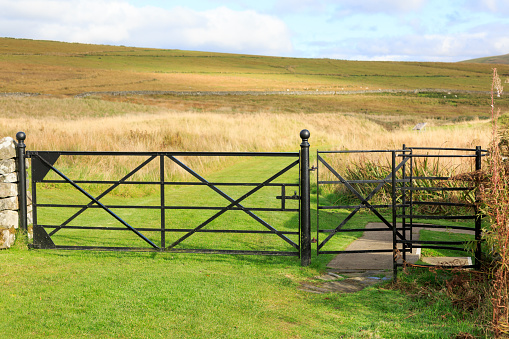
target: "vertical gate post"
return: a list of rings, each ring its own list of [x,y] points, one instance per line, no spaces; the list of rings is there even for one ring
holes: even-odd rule
[[[396,196],[396,151],[391,152],[392,158],[391,156],[392,170],[392,188],[391,192],[392,208],[392,223],[393,229],[392,227],[393,247],[393,279],[395,283],[397,280],[397,257],[398,259],[397,252],[398,249],[397,244],[397,219]],[[405,251],[404,244],[402,250]]]
[[[309,266],[311,262],[311,233],[310,200],[310,171],[309,150],[310,144],[307,142],[310,136],[310,132],[305,129],[300,132],[300,136],[302,140],[300,154],[300,187],[301,191],[300,216],[301,223],[300,228],[300,250],[301,266]]]
[[[481,264],[481,215],[479,215],[479,209],[477,208],[479,201],[478,193],[476,193],[476,206],[475,211],[476,215],[475,224],[475,239],[476,243],[475,256],[475,268],[479,271]],[[475,168],[477,172],[481,170],[482,161],[481,163],[482,157],[482,153],[481,146],[476,146],[476,166]]]
[[[406,214],[406,192],[404,188],[405,188],[406,184],[405,182],[406,178],[406,163],[405,163],[402,168],[402,185],[401,183],[402,188],[401,192],[402,198],[402,215],[405,216]],[[407,237],[406,219],[407,218],[403,217],[401,222],[402,224],[402,234],[404,238],[403,240],[408,240]],[[403,260],[406,261],[406,257],[407,249],[412,249],[411,244],[403,243],[402,250],[403,248]],[[406,159],[405,154],[406,156],[406,146],[404,143],[402,149],[403,150],[402,155],[402,160],[405,161]]]
[[[18,171],[18,202],[20,226],[23,231],[27,232],[27,181],[25,159],[25,153],[26,145],[23,143],[26,138],[26,134],[23,132],[19,132],[15,135],[18,142],[16,145],[17,169]]]
[[[165,228],[166,224],[166,220],[165,215],[166,217],[165,202],[165,162],[164,155],[160,155],[160,165],[159,163],[160,171],[160,201],[161,211],[160,209],[161,233],[160,235],[161,239],[161,243],[160,247],[163,251],[165,249],[166,237]]]

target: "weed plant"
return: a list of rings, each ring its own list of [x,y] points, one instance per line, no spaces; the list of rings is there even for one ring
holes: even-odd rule
[[[492,133],[492,141],[490,147],[490,157],[488,158],[486,171],[481,175],[480,190],[481,204],[483,212],[489,219],[490,225],[484,232],[483,238],[491,249],[491,253],[493,260],[490,273],[493,278],[491,291],[493,308],[492,317],[492,325],[496,338],[509,334],[509,297],[508,293],[509,283],[509,214],[508,210],[509,202],[509,170],[507,164],[503,159],[507,150],[507,125],[499,130],[498,123],[500,110],[495,109],[495,95],[502,95],[503,89],[497,70],[493,68],[493,78],[491,94],[492,102],[491,106],[493,126]]]
[[[413,265],[410,267],[406,267],[399,276],[398,282],[392,284],[391,287],[404,292],[411,298],[415,300],[421,300],[429,304],[440,305],[449,305],[464,317],[468,315],[479,332],[483,332],[486,337],[491,336],[490,319],[490,304],[484,296],[490,293],[490,285],[489,276],[482,272],[465,270],[460,268],[452,269],[445,267],[432,267]],[[467,332],[457,333],[456,338],[477,338],[479,334],[472,334]]]

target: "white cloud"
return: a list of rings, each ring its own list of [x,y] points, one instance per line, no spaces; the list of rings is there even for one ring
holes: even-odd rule
[[[196,11],[188,8],[180,7],[165,9],[150,6],[136,7],[124,1],[76,0],[54,0],[50,1],[38,0],[0,0],[0,36],[67,41],[76,42],[132,45],[146,47],[155,47],[244,53],[281,55],[289,54],[292,50],[289,30],[284,22],[273,16],[261,14],[253,10],[235,11],[225,7],[221,7],[204,11]]]
[[[368,13],[384,13],[391,14],[404,12],[417,11],[421,9],[430,0],[386,0],[382,1],[378,0],[343,0],[337,4],[337,5],[339,15],[363,14]]]
[[[329,44],[333,48],[318,44],[318,54],[339,59],[362,60],[376,60],[385,61],[389,60],[410,61],[432,61],[453,62],[482,57],[504,54],[509,53],[509,38],[503,33],[497,34],[485,27],[477,32],[454,34],[410,35],[382,38],[348,39]],[[509,31],[509,26],[498,27],[499,32]]]
[[[464,0],[466,7],[474,11],[489,12],[493,14],[502,16],[508,14],[509,14],[509,1],[505,0]]]
[[[326,10],[327,0],[277,0],[274,5],[273,10],[280,15],[284,15],[298,13],[305,13],[306,15],[324,13]]]

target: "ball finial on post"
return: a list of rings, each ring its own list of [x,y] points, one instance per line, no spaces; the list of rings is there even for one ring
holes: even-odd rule
[[[23,142],[26,138],[26,134],[23,132],[21,131],[16,134],[16,138],[18,141],[19,142]]]
[[[305,140],[309,139],[310,135],[310,132],[306,129],[305,129],[301,131],[300,134],[301,139]]]

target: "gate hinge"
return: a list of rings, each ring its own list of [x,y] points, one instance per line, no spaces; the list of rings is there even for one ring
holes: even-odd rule
[[[310,171],[316,171],[317,169],[318,168],[313,165],[309,170]]]
[[[290,196],[276,196],[276,199],[286,199],[299,200],[300,198],[300,196],[298,196],[296,191],[295,190],[294,195]]]

